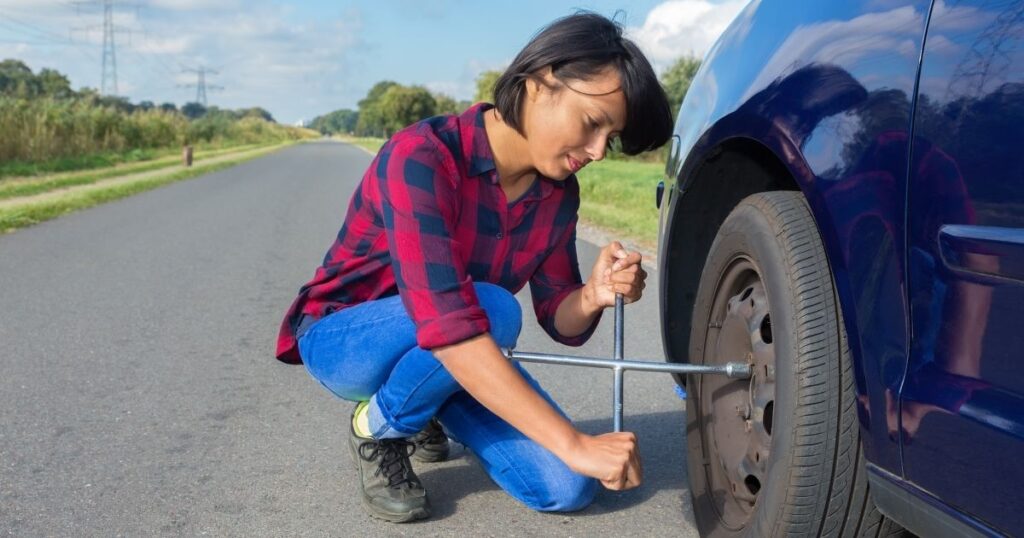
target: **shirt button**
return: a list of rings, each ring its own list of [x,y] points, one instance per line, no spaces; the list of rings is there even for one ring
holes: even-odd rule
[[[496,234],[496,238],[498,239],[502,239],[503,235],[501,232],[499,232]]]

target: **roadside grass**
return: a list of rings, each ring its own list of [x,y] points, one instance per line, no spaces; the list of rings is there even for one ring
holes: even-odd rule
[[[659,217],[655,202],[656,185],[664,176],[664,164],[660,162],[647,162],[628,160],[603,160],[590,163],[577,174],[581,190],[581,200],[580,215],[581,219],[603,229],[624,234],[628,238],[651,248],[656,247]]]
[[[49,200],[6,208],[0,208],[0,233],[8,233],[17,229],[33,225],[68,213],[132,195],[164,185],[224,169],[264,155],[292,144],[287,142],[282,144],[276,144],[236,158],[204,165],[200,164],[168,174],[81,192],[72,191],[62,196]]]
[[[387,139],[378,137],[359,137],[344,135],[335,135],[336,138],[346,143],[352,144],[367,150],[372,154],[376,155]]]
[[[182,163],[180,152],[173,155],[151,160],[121,165],[103,170],[57,174],[38,177],[0,179],[0,200],[33,195],[57,189],[89,184],[102,180],[132,174],[173,167]],[[194,164],[227,153],[241,152],[263,147],[269,147],[271,144],[248,144],[212,150],[201,151],[194,153]]]
[[[618,156],[591,163],[577,174],[581,189],[581,199],[580,216],[582,221],[612,233],[623,234],[623,239],[631,240],[652,250],[656,249],[659,218],[659,213],[655,203],[655,188],[664,175],[664,152],[660,150],[634,157]],[[382,138],[338,136],[341,141],[362,147],[375,154],[386,140]]]
[[[43,175],[94,170],[98,168],[118,167],[143,162],[150,162],[166,158],[179,160],[183,149],[175,146],[174,148],[146,149],[134,149],[127,151],[112,151],[51,159],[43,162],[30,162],[14,160],[0,163],[0,185],[9,178],[27,178]],[[204,144],[195,146],[194,156],[219,152],[235,151],[248,147],[255,147],[262,144]]]
[[[9,161],[0,164],[0,178],[32,176],[47,174],[110,167],[121,164],[152,160],[171,153],[166,150],[142,149],[135,149],[127,152],[113,152],[57,158],[42,162]]]

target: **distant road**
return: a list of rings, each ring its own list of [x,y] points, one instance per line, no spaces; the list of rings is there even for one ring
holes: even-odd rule
[[[495,486],[468,453],[457,449],[451,462],[416,466],[434,505],[435,517],[417,525],[395,526],[369,519],[361,508],[345,442],[349,403],[334,399],[299,366],[288,366],[272,358],[279,322],[301,284],[309,279],[339,229],[350,195],[372,157],[356,147],[328,141],[298,145],[225,170],[82,211],[0,237],[0,423],[0,533],[16,536],[214,535],[219,536],[382,536],[403,534],[457,536],[696,536],[685,479],[684,416],[668,375],[627,373],[625,428],[639,434],[647,481],[641,489],[619,494],[603,490],[592,507],[574,514],[539,514],[527,510]],[[530,369],[586,432],[610,431],[610,372],[531,364]],[[661,357],[657,315],[657,274],[652,271],[643,301],[626,308],[626,357]],[[587,346],[568,349],[550,341],[534,320],[527,286],[520,295],[526,318],[519,349],[611,356],[612,311]],[[582,272],[587,275],[598,249],[584,242],[578,244]]]

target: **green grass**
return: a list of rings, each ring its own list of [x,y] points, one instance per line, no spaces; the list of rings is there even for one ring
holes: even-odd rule
[[[355,137],[338,135],[337,138],[344,142],[352,144],[368,150],[373,154],[376,154],[387,140],[379,137]]]
[[[181,160],[182,148],[165,148],[163,149],[135,149],[125,152],[110,152],[54,159],[43,162],[28,162],[18,161],[0,162],[0,185],[7,178],[28,178],[42,175],[94,170],[98,168],[118,167],[164,159]],[[196,148],[194,156],[218,154],[248,147],[255,147],[260,144],[236,144],[224,146],[204,146],[210,149],[200,150]]]
[[[110,167],[120,164],[151,160],[163,155],[169,154],[169,151],[148,149],[137,149],[126,152],[108,152],[96,154],[58,158],[43,162],[12,161],[0,163],[0,178],[24,176],[33,176],[45,174]]]
[[[655,192],[658,182],[664,178],[664,163],[614,160],[604,160],[589,164],[577,174],[581,188],[581,218],[601,228],[623,234],[633,240],[652,246],[656,245],[659,213],[655,205]]]
[[[143,162],[123,165],[98,171],[78,173],[61,174],[34,178],[0,180],[0,200],[8,199],[38,194],[57,189],[89,184],[102,180],[133,174],[174,167],[182,164],[182,160],[179,154]],[[194,162],[228,153],[251,150],[260,147],[259,143],[194,153]]]
[[[0,233],[8,233],[17,229],[33,225],[74,211],[132,195],[167,184],[224,169],[263,155],[280,148],[288,144],[278,144],[265,150],[228,160],[205,165],[199,164],[177,172],[87,192],[72,193],[47,201],[4,209],[0,209]]]

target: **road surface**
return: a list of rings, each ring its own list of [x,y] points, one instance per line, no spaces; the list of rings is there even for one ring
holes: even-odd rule
[[[350,404],[330,396],[301,366],[286,365],[272,358],[281,317],[301,285],[310,278],[339,229],[349,197],[371,158],[364,150],[334,142],[302,144],[225,170],[75,213],[0,237],[0,362],[0,534],[19,536],[138,536],[142,535],[293,536],[696,536],[686,484],[683,410],[669,375],[626,373],[625,426],[639,436],[647,483],[629,492],[602,491],[592,506],[573,515],[530,512],[494,485],[470,454],[458,447],[448,463],[415,465],[435,508],[431,520],[396,526],[369,518],[360,506],[355,474],[345,443]],[[586,432],[610,431],[610,371],[542,365],[527,366]],[[657,273],[651,272],[643,301],[626,307],[626,357],[661,358],[657,310]],[[526,317],[519,349],[611,357],[613,316],[610,309],[592,340],[582,348],[566,348],[549,340],[533,318],[527,286],[519,295]],[[598,247],[581,241],[578,246],[583,277],[588,274]]]

